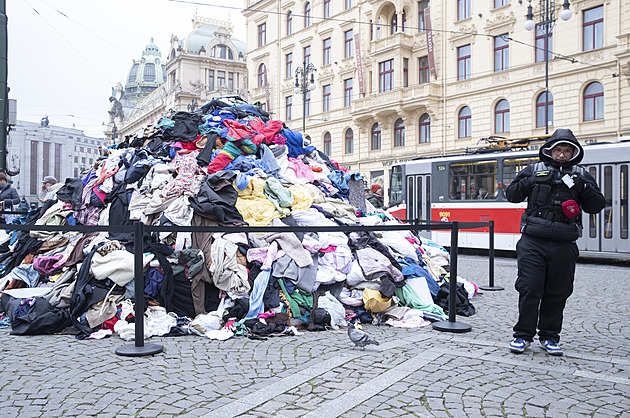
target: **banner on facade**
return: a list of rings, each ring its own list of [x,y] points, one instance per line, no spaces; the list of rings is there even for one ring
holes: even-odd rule
[[[363,74],[361,54],[360,45],[359,34],[354,34],[355,53],[357,65],[357,75],[359,86],[359,92],[364,95],[364,89]]]
[[[425,29],[427,40],[427,44],[429,65],[429,69],[431,74],[437,79],[437,75],[435,66],[434,51],[434,45],[432,33],[432,29],[430,17],[430,7],[427,7],[424,11],[425,25]]]

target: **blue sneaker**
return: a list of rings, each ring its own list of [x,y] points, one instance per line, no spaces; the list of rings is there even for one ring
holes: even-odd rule
[[[540,339],[540,343],[543,349],[547,351],[548,354],[555,356],[561,356],[563,355],[563,351],[561,347],[559,346],[557,341],[551,340],[546,340]]]
[[[516,338],[509,344],[509,348],[511,352],[519,354],[523,353],[525,349],[529,347],[531,343],[521,338]]]

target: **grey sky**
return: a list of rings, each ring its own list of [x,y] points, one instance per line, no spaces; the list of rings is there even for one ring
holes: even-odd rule
[[[245,20],[240,12],[241,2],[234,2],[235,9],[212,7],[162,0],[9,0],[7,4],[8,30],[8,84],[11,89],[9,98],[18,100],[18,119],[37,122],[45,115],[49,115],[50,125],[81,128],[89,136],[104,137],[102,123],[108,121],[109,97],[113,86],[120,81],[123,85],[133,59],[139,59],[144,48],[152,38],[165,59],[171,35],[175,34],[181,39],[189,33],[192,27],[191,20],[195,13],[202,16],[231,21],[235,29],[234,36],[245,42]],[[212,0],[202,0],[219,4],[223,2]]]

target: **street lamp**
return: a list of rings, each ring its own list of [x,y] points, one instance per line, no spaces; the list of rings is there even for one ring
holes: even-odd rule
[[[550,30],[553,26],[555,19],[554,15],[555,11],[555,0],[539,0],[540,4],[540,24],[544,26],[544,49],[545,71],[545,134],[549,133],[548,127],[549,105],[549,90],[548,86],[549,70],[549,59],[548,55],[549,43],[549,36]],[[529,0],[529,3],[526,16],[527,20],[524,25],[524,28],[529,31],[533,30],[535,26],[531,4],[532,0]],[[560,13],[560,18],[565,21],[569,20],[571,18],[572,14],[568,7],[570,7],[569,0],[564,0],[562,7],[563,9]]]
[[[302,94],[303,98],[303,107],[302,130],[304,136],[305,134],[306,103],[306,96],[309,91],[313,91],[316,87],[314,77],[314,72],[317,71],[312,63],[307,64],[304,58],[303,67],[298,67],[295,72],[295,83],[294,94]],[[308,82],[308,77],[310,73],[310,82]]]

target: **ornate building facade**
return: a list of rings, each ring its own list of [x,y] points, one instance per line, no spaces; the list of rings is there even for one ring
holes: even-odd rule
[[[306,110],[306,130],[311,142],[341,164],[363,174],[372,182],[387,182],[391,164],[419,157],[463,152],[468,147],[478,147],[479,139],[494,135],[511,139],[545,134],[547,119],[549,133],[560,127],[570,127],[581,141],[614,141],[630,133],[630,3],[623,0],[571,0],[569,21],[557,19],[553,25],[543,25],[540,12],[547,4],[558,18],[563,9],[560,1],[531,1],[534,31],[524,29],[529,2],[517,0],[400,0],[386,1],[364,0],[315,1],[245,0],[250,81],[250,101],[268,101],[274,118],[284,120],[293,129],[302,130],[302,113]],[[296,93],[296,69],[306,63],[314,66],[315,89],[303,96]],[[549,51],[545,61],[545,40]]]
[[[170,111],[191,111],[203,105],[213,97],[223,95],[238,95],[247,99],[246,44],[232,36],[233,28],[229,22],[195,16],[193,20],[193,29],[187,36],[180,40],[176,35],[172,36],[167,59],[163,66],[163,82],[149,94],[141,99],[130,109],[125,109],[124,121],[117,131],[118,141],[128,135],[142,131],[147,125],[153,123]],[[128,97],[127,90],[130,86],[129,81],[134,68],[132,65],[123,97]]]

